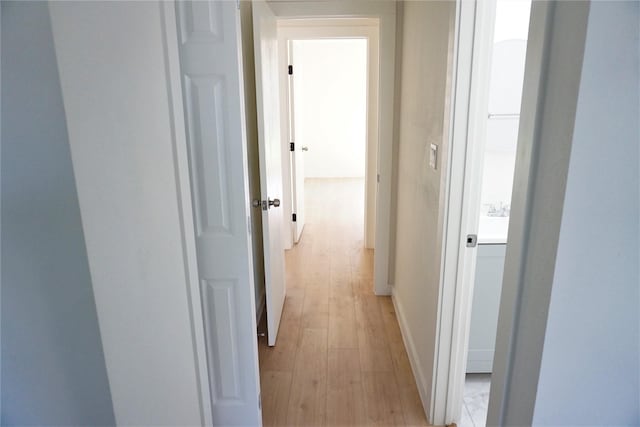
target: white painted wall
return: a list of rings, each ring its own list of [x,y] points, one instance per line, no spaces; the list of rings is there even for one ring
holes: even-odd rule
[[[490,216],[505,215],[505,213],[497,214],[495,210],[507,209],[506,216],[508,218],[508,209],[511,203],[521,101],[531,2],[527,0],[497,0],[495,7],[495,15],[494,41],[491,53],[491,71],[489,83],[488,116],[486,126],[486,138],[484,142],[484,153],[481,198],[481,225],[489,211],[494,210]],[[501,242],[506,244],[508,219],[502,222],[504,223]],[[482,224],[479,231],[479,238],[483,230]]]
[[[529,30],[528,24],[530,15],[531,0],[502,0],[496,2],[495,11],[494,43],[510,40],[526,40],[528,36]]]
[[[322,40],[293,40],[295,139],[299,147],[306,146],[309,150],[305,155],[305,178],[336,178],[353,177],[364,178],[365,174],[367,131],[367,39],[326,39]]]
[[[481,211],[484,216],[491,205],[498,207],[502,205],[510,205],[518,134],[518,129],[526,49],[526,40],[509,40],[495,43],[493,47],[489,95],[489,116],[487,120],[482,182],[481,205]],[[506,228],[504,239],[506,243]],[[509,0],[503,0],[499,4]],[[528,25],[528,21],[523,24]]]
[[[571,150],[547,324],[534,415],[534,425],[640,425],[640,275],[639,271],[640,201],[640,4],[636,2],[593,2],[590,7],[585,50]]]
[[[393,295],[405,341],[423,403],[427,406],[431,400],[436,333],[443,222],[443,170],[447,158],[448,116],[452,60],[455,3],[446,1],[406,2],[403,9],[402,64],[400,87],[397,202],[395,273]],[[429,149],[431,142],[439,146],[438,170],[429,168]]]
[[[203,425],[206,421],[205,409],[200,401],[201,385],[207,388],[206,377],[199,372],[190,307],[191,266],[186,257],[196,247],[186,245],[182,228],[183,203],[190,205],[190,200],[178,182],[179,174],[174,165],[174,150],[179,140],[184,147],[184,124],[174,124],[172,110],[181,111],[182,106],[170,97],[171,87],[179,86],[179,74],[169,70],[178,62],[174,46],[174,63],[169,63],[166,54],[167,43],[163,38],[163,2],[51,2],[52,26],[81,213],[116,422],[120,425]],[[175,24],[169,20],[173,33],[171,42],[176,43]]]
[[[1,178],[2,250],[2,344],[1,425],[111,425],[115,423],[83,232],[60,85],[47,2],[5,2],[1,2],[2,19],[2,174]]]

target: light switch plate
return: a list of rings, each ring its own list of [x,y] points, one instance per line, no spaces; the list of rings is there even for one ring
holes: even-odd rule
[[[429,163],[431,168],[435,170],[437,169],[438,145],[434,144],[430,144],[430,158]]]

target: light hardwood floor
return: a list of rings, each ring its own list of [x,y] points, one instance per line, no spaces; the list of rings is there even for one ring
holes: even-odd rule
[[[269,348],[264,337],[259,340],[263,416],[264,426],[427,426],[426,421],[390,297],[378,297],[373,294],[373,251],[364,249],[363,232],[364,181],[359,179],[319,179],[306,182],[306,225],[300,243],[286,253],[287,294],[276,346]]]

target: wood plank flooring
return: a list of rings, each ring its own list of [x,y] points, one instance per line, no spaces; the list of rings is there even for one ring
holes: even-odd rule
[[[287,294],[276,346],[268,348],[265,337],[259,341],[264,426],[423,426],[427,424],[391,300],[387,297],[378,297],[373,294],[373,251],[364,249],[363,234],[364,181],[360,179],[315,179],[306,181],[306,223],[301,241],[286,256]]]

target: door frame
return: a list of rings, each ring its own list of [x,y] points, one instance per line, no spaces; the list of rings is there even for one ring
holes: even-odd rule
[[[446,425],[459,422],[462,406],[472,303],[476,264],[477,246],[470,248],[466,246],[467,234],[478,234],[482,174],[488,107],[489,84],[496,0],[487,0],[476,2],[457,0],[455,24],[453,99],[451,108],[450,139],[450,154],[446,171],[445,217],[442,250],[433,381],[432,386],[432,399],[430,404],[431,423]]]
[[[292,190],[285,193],[285,217],[291,218],[293,213],[293,201],[294,184],[291,180],[292,174],[291,152],[284,132],[288,129],[288,89],[287,80],[289,76],[284,71],[288,65],[287,54],[289,44],[296,40],[310,40],[323,39],[327,40],[352,39],[366,39],[368,43],[367,50],[367,116],[366,130],[367,138],[365,152],[365,211],[364,226],[365,248],[375,248],[376,229],[377,179],[376,173],[379,142],[378,128],[380,119],[378,90],[379,72],[379,52],[378,21],[371,19],[328,19],[316,20],[280,19],[278,29],[279,59],[281,72],[280,77],[280,94],[281,116],[283,187]],[[295,241],[293,221],[290,227],[284,227],[288,243]],[[288,244],[287,248],[291,248],[293,244]]]
[[[491,39],[486,41],[486,26],[493,27],[495,16],[495,0],[486,0],[477,3],[457,0],[456,37],[456,56],[458,60],[455,79],[456,96],[453,107],[452,140],[452,151],[447,175],[446,230],[443,240],[443,258],[434,369],[433,398],[431,406],[433,424],[449,424],[459,421],[464,389],[475,262],[476,252],[466,250],[465,234],[477,229],[479,199],[474,202],[472,198],[481,196],[469,180],[481,164],[482,156],[470,141],[477,135],[478,121],[486,118],[479,108],[488,104],[479,93],[478,82],[487,77],[474,75],[472,64],[483,69],[482,61],[490,62]],[[522,101],[511,217],[499,316],[487,421],[494,426],[503,421],[509,407],[507,399],[514,393],[513,386],[517,384],[519,390],[535,390],[539,373],[539,365],[526,372],[518,372],[515,384],[514,360],[523,356],[516,353],[517,337],[525,323],[534,334],[544,335],[544,321],[534,325],[522,321],[525,308],[522,304],[523,281],[526,271],[527,238],[533,223],[530,207],[536,176],[530,171],[537,168],[539,131],[544,124],[541,118],[545,111],[544,92],[549,70],[552,38],[556,30],[554,16],[558,2],[534,2],[531,8]],[[535,365],[542,353],[542,343],[535,354],[528,353],[527,360]],[[536,308],[536,316],[548,309],[548,300]],[[479,7],[474,11],[474,3]]]
[[[374,291],[376,295],[391,295],[392,289],[389,271],[391,224],[391,205],[394,114],[396,27],[396,2],[357,0],[351,1],[331,0],[329,1],[311,1],[271,2],[272,9],[279,19],[343,19],[370,18],[378,20],[379,30],[379,72],[378,95],[379,102],[378,125],[377,175],[373,175],[377,180],[377,190],[375,214]],[[289,177],[291,173],[282,175],[285,179]],[[284,247],[290,247],[286,239]],[[286,233],[285,239],[293,237]],[[290,152],[286,151],[287,160]],[[285,214],[292,214],[285,210]]]

